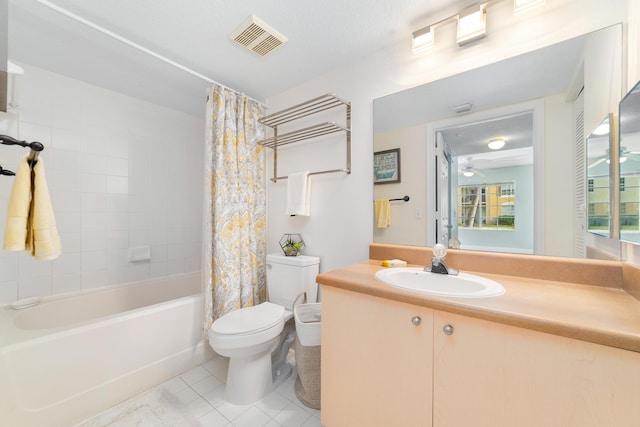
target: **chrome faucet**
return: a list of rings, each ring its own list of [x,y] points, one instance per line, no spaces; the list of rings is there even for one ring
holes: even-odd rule
[[[425,266],[423,271],[440,274],[458,275],[459,271],[457,269],[450,267],[446,264],[444,260],[447,252],[447,248],[443,245],[438,243],[434,245],[433,250],[433,257],[431,262],[431,266]]]

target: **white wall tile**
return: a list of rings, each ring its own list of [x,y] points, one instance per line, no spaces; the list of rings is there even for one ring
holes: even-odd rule
[[[107,160],[107,175],[120,176],[124,177],[129,175],[129,163],[127,159],[109,157]]]
[[[107,232],[106,245],[107,249],[120,249],[129,247],[129,232],[126,228],[125,230],[108,230]]]
[[[52,272],[53,276],[58,276],[62,275],[78,273],[81,267],[81,254],[77,252],[73,253],[64,253],[59,257],[52,261]]]
[[[47,171],[51,169],[57,169],[62,171],[71,172],[77,174],[80,170],[80,153],[78,152],[71,151],[59,149],[48,150],[48,153],[52,153],[53,161],[47,164]]]
[[[51,275],[45,276],[21,278],[18,281],[18,299],[29,298],[39,296],[48,296],[52,294],[51,281]]]
[[[35,141],[41,142],[45,147],[51,146],[51,129],[50,125],[46,124],[45,125],[41,124],[34,123],[22,122],[20,128],[20,134],[17,138],[22,140]]]
[[[81,257],[81,269],[83,273],[87,272],[92,272],[106,270],[107,266],[106,251],[90,251],[92,252],[83,251]],[[84,287],[84,279],[83,281],[83,289]]]
[[[167,232],[166,228],[161,230],[150,230],[149,233],[149,244],[154,245],[166,245],[168,239],[167,238]]]
[[[31,296],[57,294],[158,277],[194,270],[199,254],[193,243],[201,240],[194,229],[200,228],[201,214],[193,215],[191,211],[201,211],[203,165],[201,161],[204,135],[204,120],[185,115],[25,64],[26,74],[20,78],[20,123],[16,114],[0,115],[0,130],[22,139],[37,140],[46,145],[41,157],[46,165],[46,174],[63,250],[62,256],[53,261],[37,261],[24,252],[16,253],[0,252],[0,304]],[[152,245],[152,262],[129,263],[126,257],[129,246]],[[26,154],[23,148],[7,147],[0,154],[0,164],[15,171],[18,160]],[[11,189],[11,182],[0,179],[0,205],[6,205]],[[186,230],[181,227],[187,221],[199,224]],[[171,167],[184,169],[178,174],[168,173]],[[7,214],[0,210],[0,224],[4,224]],[[181,138],[180,148],[174,145],[175,138]]]
[[[78,272],[70,274],[54,275],[52,278],[52,294],[58,294],[79,291],[82,289],[82,275]]]
[[[106,184],[107,188],[107,193],[112,194],[128,194],[129,190],[128,185],[128,181],[129,181],[128,177],[116,176],[107,176]]]
[[[129,214],[122,212],[109,212],[107,215],[107,231],[126,230],[129,228]]]
[[[103,287],[107,285],[107,272],[106,268],[99,270],[82,270],[81,275],[82,289],[91,289],[96,288]]]
[[[103,193],[81,193],[81,211],[85,213],[102,212],[107,212],[107,195]]]
[[[59,234],[62,248],[64,253],[71,252],[79,252],[82,250],[81,245],[82,233],[78,231],[70,232],[62,232],[61,233],[59,229]]]
[[[50,191],[51,199],[54,210],[54,212],[81,212],[81,197],[80,193],[76,192],[66,191]]]
[[[79,153],[81,148],[81,133],[79,128],[65,129],[54,127],[52,129],[52,138],[51,136],[52,147],[57,150],[70,150]]]
[[[119,213],[129,212],[129,196],[125,195],[117,194],[107,194],[107,212],[121,212]]]
[[[80,188],[80,176],[77,171],[57,168],[46,172],[48,186],[50,191],[70,191],[77,192]]]
[[[63,233],[68,232],[76,232],[80,231],[79,225],[81,222],[81,214],[78,212],[55,212],[56,220],[56,224],[59,232]]]
[[[184,261],[183,259],[179,259],[175,260],[171,260],[167,262],[167,274],[170,275],[182,274],[186,272],[185,270]]]
[[[80,224],[81,224],[81,231],[83,232],[102,231],[106,231],[106,213],[98,212],[92,212],[90,213],[84,213],[82,216]]]
[[[163,277],[168,275],[168,271],[167,262],[155,263],[152,262],[150,265],[149,277],[154,278]]]
[[[18,279],[20,283],[23,279],[27,279],[39,277],[50,277],[51,273],[51,267],[52,261],[41,261],[31,257],[27,251],[23,251],[18,254],[18,266],[19,270]]]
[[[84,192],[88,192],[105,193],[107,188],[107,184],[106,175],[98,174],[80,173],[80,191]]]
[[[83,231],[81,239],[81,245],[82,251],[103,251],[107,248],[106,242],[107,240],[105,231],[101,230],[102,231]]]
[[[129,247],[141,246],[145,246],[150,245],[150,231],[146,230],[129,230]]]
[[[97,174],[106,174],[107,170],[107,161],[106,157],[97,154],[87,153],[82,152],[80,159],[80,172],[86,173]]]
[[[107,154],[107,147],[109,139],[106,133],[102,134],[98,132],[94,128],[94,130],[88,132],[84,132],[82,136],[81,145],[81,149],[82,153],[92,154],[99,155],[103,156]]]
[[[134,212],[129,214],[129,224],[130,230],[149,230],[149,224],[148,220],[149,214],[145,212]]]
[[[168,245],[151,245],[151,259],[152,263],[165,263],[168,259]]]
[[[18,283],[16,279],[11,281],[0,281],[0,304],[8,304],[17,300],[18,298]],[[153,277],[159,277],[158,275]]]
[[[128,139],[127,135],[123,134],[117,134],[110,140],[107,146],[107,154],[110,156],[122,158],[127,158],[129,153],[129,146]]]
[[[18,276],[18,258],[17,254],[12,254],[15,256],[0,258],[0,282],[16,281]]]

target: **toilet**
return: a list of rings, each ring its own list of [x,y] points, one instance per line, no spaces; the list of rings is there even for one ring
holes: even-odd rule
[[[225,393],[226,400],[231,403],[241,405],[254,403],[270,392],[291,374],[292,368],[286,361],[287,353],[295,337],[295,323],[289,320],[293,318],[293,305],[302,294],[306,293],[307,302],[315,302],[317,298],[317,285],[315,279],[319,271],[319,258],[311,256],[288,256],[277,254],[267,254],[266,272],[268,301],[255,306],[243,308],[229,313],[214,321],[209,331],[209,344],[217,354],[230,358]]]

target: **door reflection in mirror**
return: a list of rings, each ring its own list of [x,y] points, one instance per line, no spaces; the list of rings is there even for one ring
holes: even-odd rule
[[[469,118],[469,122],[437,130],[435,140],[445,147],[451,161],[451,175],[449,179],[449,194],[450,236],[460,241],[460,248],[465,249],[515,253],[534,253],[534,228],[533,111],[523,111],[481,120]],[[504,144],[490,144],[497,139],[501,139]],[[437,188],[443,188],[444,184],[438,181]],[[438,179],[443,179],[440,173]]]

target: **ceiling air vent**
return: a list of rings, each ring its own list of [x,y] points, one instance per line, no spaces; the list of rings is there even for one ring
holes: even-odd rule
[[[229,36],[231,40],[252,51],[262,56],[265,56],[286,42],[287,38],[259,19],[252,15],[248,19]]]

